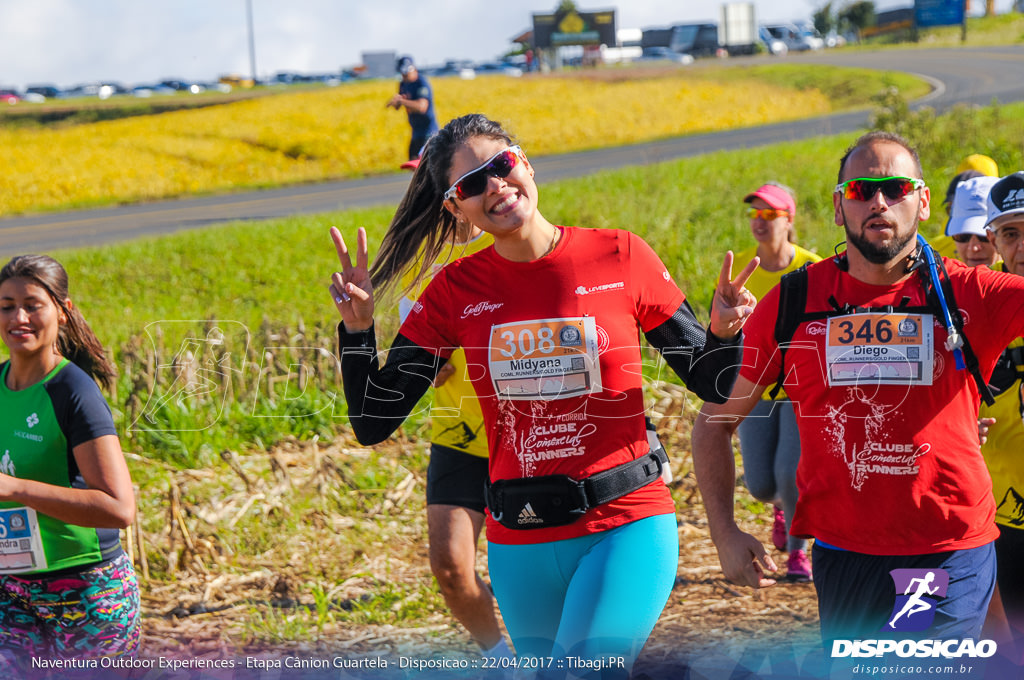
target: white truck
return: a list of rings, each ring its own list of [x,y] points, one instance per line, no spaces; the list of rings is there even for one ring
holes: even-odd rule
[[[750,2],[732,2],[721,5],[721,20],[719,26],[719,44],[731,55],[754,54],[759,38],[754,3]]]

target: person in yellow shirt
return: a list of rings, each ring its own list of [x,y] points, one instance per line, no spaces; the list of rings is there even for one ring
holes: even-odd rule
[[[1001,535],[995,542],[998,591],[1013,635],[1019,645],[1024,639],[1024,454],[1024,339],[1016,338],[1001,357],[989,382],[997,394],[993,406],[981,405],[980,414],[983,433],[982,451],[993,482],[993,494],[997,505],[995,519]],[[988,237],[1003,259],[994,269],[1024,277],[1024,172],[1018,172],[1001,179],[990,188],[988,206]]]
[[[511,657],[512,653],[499,627],[490,588],[476,572],[477,545],[484,523],[484,490],[488,475],[488,447],[482,412],[473,387],[468,377],[464,350],[459,348],[434,380],[434,397],[431,413],[431,447],[426,490],[430,565],[443,596],[454,616],[467,630],[487,656]],[[493,237],[468,222],[460,222],[457,228],[455,243],[422,273],[422,265],[414,267],[401,281],[402,297],[399,301],[399,315],[403,322],[432,278],[448,262],[481,251],[493,245]]]
[[[800,444],[793,406],[781,390],[774,400],[766,396],[738,428],[746,484],[752,495],[762,501],[775,503],[772,539],[776,549],[789,552],[786,577],[790,581],[809,581],[812,577],[811,565],[807,553],[805,539],[789,536],[789,524],[797,501],[796,469],[800,454]],[[808,263],[820,260],[819,256],[796,245],[795,221],[796,203],[792,190],[778,183],[767,183],[745,197],[751,230],[758,245],[737,255],[737,261],[748,261],[756,255],[760,258],[760,264],[748,280],[747,287],[759,300],[778,283],[783,275]]]
[[[962,183],[969,179],[981,177],[990,177],[998,179],[1000,175],[996,162],[988,156],[980,154],[970,154],[959,163],[955,171],[956,173],[949,183],[943,203],[947,217],[951,217],[952,213],[956,189]],[[929,239],[929,243],[936,252],[945,257],[952,258],[958,258],[958,249],[950,231],[949,221],[948,221],[943,235]]]

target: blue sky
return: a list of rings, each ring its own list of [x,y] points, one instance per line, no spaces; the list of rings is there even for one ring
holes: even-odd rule
[[[245,0],[0,0],[0,86],[24,87],[31,83],[54,83],[63,86],[98,80],[114,80],[129,85],[169,78],[211,80],[224,73],[250,73]],[[490,59],[508,50],[510,38],[531,26],[531,14],[551,12],[558,0],[520,0],[516,2],[493,3],[468,0],[252,0],[257,72],[264,77],[280,71],[327,72],[358,64],[364,51],[395,50],[414,55],[420,64],[436,64],[452,58]],[[640,28],[718,18],[721,2],[701,0],[622,0],[618,3],[576,1],[581,10],[617,8],[618,28]],[[755,0],[758,21],[767,23],[808,18],[826,0]],[[910,5],[912,0],[875,0],[879,10]],[[1001,10],[1007,9],[1013,0],[997,0]]]

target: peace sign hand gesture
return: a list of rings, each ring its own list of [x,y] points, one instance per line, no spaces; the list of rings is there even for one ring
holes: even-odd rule
[[[725,256],[713,299],[710,316],[710,331],[721,340],[731,340],[738,334],[756,306],[756,298],[744,286],[759,264],[759,257],[754,257],[738,275],[732,280],[733,251],[728,251]]]
[[[340,232],[336,227],[331,227],[330,233],[335,245],[342,271],[333,273],[331,277],[332,282],[329,288],[332,297],[348,332],[359,332],[372,327],[374,309],[373,288],[368,269],[368,258],[367,237],[365,229],[360,227],[357,232],[356,265],[352,265],[348,248]]]

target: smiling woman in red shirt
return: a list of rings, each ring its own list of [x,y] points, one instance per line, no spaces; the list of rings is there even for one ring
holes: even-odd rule
[[[559,675],[570,656],[594,660],[623,658],[622,667],[605,669],[603,677],[626,677],[666,602],[676,576],[678,542],[673,502],[659,474],[668,460],[648,449],[641,378],[640,332],[699,397],[720,401],[733,381],[740,354],[740,331],[755,302],[743,286],[757,260],[731,281],[732,253],[727,254],[712,303],[710,330],[700,325],[660,259],[642,239],[626,231],[556,226],[540,215],[533,165],[498,124],[477,113],[453,120],[432,138],[370,271],[365,231],[358,230],[355,265],[340,232],[331,230],[343,269],[332,276],[331,292],[343,320],[339,328],[345,392],[353,428],[362,443],[381,442],[404,420],[455,347],[462,347],[484,416],[490,453],[487,525],[489,568],[494,592],[518,656],[549,660],[549,672]],[[374,298],[425,252],[428,263],[451,237],[458,219],[474,224],[494,237],[494,246],[454,261],[436,274],[401,327],[383,367],[378,364],[373,329]]]

